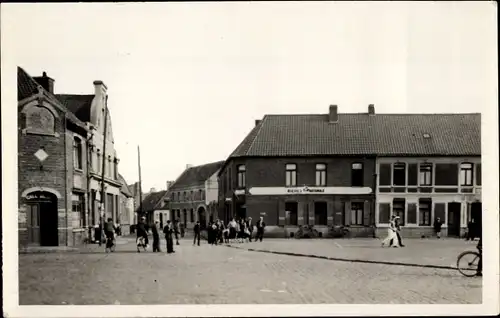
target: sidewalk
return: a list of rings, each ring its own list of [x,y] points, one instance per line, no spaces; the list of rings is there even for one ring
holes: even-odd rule
[[[460,253],[466,250],[475,250],[477,242],[469,242],[457,239],[404,239],[403,241],[406,246],[402,248],[382,248],[379,240],[367,238],[356,238],[354,239],[272,239],[261,242],[241,243],[230,244],[230,247],[245,249],[251,251],[272,253],[297,256],[320,258],[340,261],[388,264],[408,266],[427,267],[450,269],[455,269],[457,257]]]

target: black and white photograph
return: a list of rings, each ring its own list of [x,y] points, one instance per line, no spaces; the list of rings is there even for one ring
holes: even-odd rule
[[[234,2],[11,3],[1,5],[3,313],[7,317],[122,317],[442,315],[499,315],[500,285],[498,171],[498,88],[497,3],[489,1],[465,2],[332,1]]]

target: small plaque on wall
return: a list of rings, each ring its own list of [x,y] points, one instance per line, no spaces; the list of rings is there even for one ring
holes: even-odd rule
[[[26,213],[24,212],[19,212],[18,215],[18,222],[21,223],[26,223],[27,221]]]

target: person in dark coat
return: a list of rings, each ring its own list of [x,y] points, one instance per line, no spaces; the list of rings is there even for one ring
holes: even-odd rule
[[[143,237],[145,239],[145,243],[147,247],[149,243],[147,231],[145,221],[145,217],[141,217],[138,223],[136,228],[137,234],[137,238]]]
[[[161,252],[160,245],[160,237],[158,229],[159,223],[160,222],[156,221],[155,222],[152,226],[153,244],[153,252]]]
[[[218,227],[218,226],[215,222],[211,224],[211,244],[214,245],[218,245],[217,239]]]
[[[223,244],[224,242],[223,237],[224,229],[225,229],[224,225],[222,221],[218,220],[218,239],[220,244]]]
[[[261,243],[263,239],[263,237],[265,226],[266,226],[262,216],[261,216],[259,220],[256,225],[257,229],[257,234],[255,239],[256,243],[259,239]]]
[[[173,226],[170,220],[168,220],[163,230],[164,234],[165,234],[166,242],[167,253],[175,253],[173,246],[173,233],[174,231]]]
[[[470,219],[472,220],[469,223],[468,221],[466,240],[474,240],[476,236],[477,229],[477,225],[474,219]]]
[[[201,228],[200,221],[197,221],[194,226],[193,228],[194,236],[193,245],[195,245],[197,240],[197,245],[200,246],[200,238]]]
[[[249,241],[252,242],[252,237],[254,229],[253,230],[254,224],[252,222],[252,218],[250,217],[249,216],[246,223],[247,227],[247,228],[249,232]]]
[[[438,239],[441,237],[441,231],[443,223],[439,217],[438,216],[435,220],[434,225],[434,230]]]

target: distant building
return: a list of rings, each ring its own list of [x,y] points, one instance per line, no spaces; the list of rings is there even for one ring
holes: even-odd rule
[[[180,220],[187,228],[191,228],[198,219],[203,227],[207,225],[209,221],[217,218],[217,202],[218,188],[217,173],[225,161],[219,161],[203,165],[197,166],[187,165],[186,169],[171,186],[168,190],[168,197],[170,200],[170,207],[172,218]]]
[[[132,194],[128,187],[124,178],[120,173],[119,177],[122,184],[121,188],[120,201],[120,210],[119,208],[120,213],[117,217],[116,222],[120,224],[122,231],[122,235],[126,235],[130,233],[130,226],[134,224],[135,220],[134,199]]]
[[[146,221],[149,225],[155,222],[155,221],[159,221],[162,228],[167,220],[171,218],[168,206],[167,190],[163,190],[158,192],[153,192],[146,195],[145,196],[142,203],[142,210],[146,216]]]

